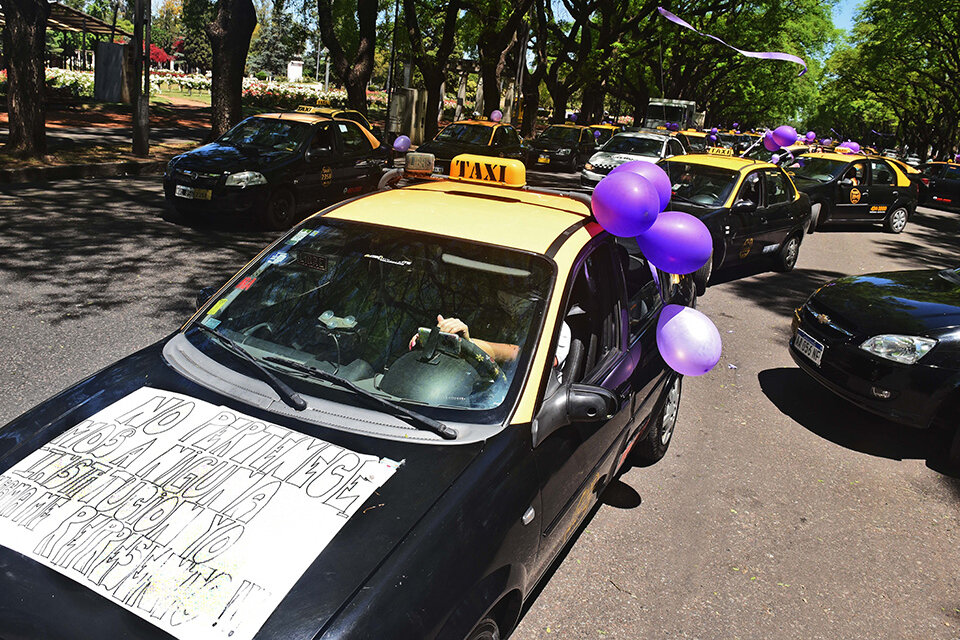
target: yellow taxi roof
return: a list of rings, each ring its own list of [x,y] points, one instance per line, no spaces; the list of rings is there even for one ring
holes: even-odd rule
[[[546,128],[568,128],[579,129],[581,130],[591,128],[590,126],[579,125],[567,122],[562,124],[551,124]]]
[[[312,124],[321,121],[329,120],[328,116],[320,114],[293,112],[284,112],[280,113],[271,113],[257,114],[256,117],[268,119],[280,119],[293,121],[308,124]]]
[[[598,129],[617,129],[622,128],[623,125],[612,124],[606,123],[601,124],[591,125],[590,128]]]
[[[756,168],[776,168],[776,165],[768,162],[747,158],[743,158],[735,156],[729,156],[709,154],[686,154],[688,155],[675,156],[672,160],[687,162],[694,164],[706,165],[739,172]]]
[[[702,131],[692,130],[683,130],[679,132],[689,136],[700,137],[706,137],[707,133]]]
[[[451,125],[458,124],[462,124],[479,125],[489,127],[501,126],[501,123],[488,120],[484,120],[466,119],[468,120],[463,120],[452,122]]]
[[[522,189],[441,180],[416,184],[402,188],[379,192],[350,202],[327,212],[326,218],[364,222],[401,229],[431,233],[543,254],[569,227],[591,216],[586,204],[568,197]]]
[[[820,151],[818,152],[811,152],[802,154],[802,157],[810,157],[823,158],[829,160],[844,162],[848,162],[857,159],[866,159],[867,156],[857,153],[840,153],[833,151]]]

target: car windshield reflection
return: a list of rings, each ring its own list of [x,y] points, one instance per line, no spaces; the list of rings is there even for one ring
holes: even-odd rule
[[[294,152],[306,139],[310,130],[310,126],[304,123],[273,118],[252,117],[241,122],[222,136],[219,142],[240,147],[249,147],[265,150]]]
[[[728,198],[736,182],[737,173],[733,171],[705,165],[679,161],[667,161],[661,164],[670,178],[672,187],[673,198],[704,207],[720,207]]]
[[[446,127],[436,136],[436,140],[441,141],[450,141],[468,144],[481,145],[487,145],[490,140],[493,128],[482,125],[454,123]]]

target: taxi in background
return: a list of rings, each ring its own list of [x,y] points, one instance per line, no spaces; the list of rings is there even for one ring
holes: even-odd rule
[[[813,222],[811,229],[819,229],[829,223],[882,223],[886,230],[893,233],[901,233],[917,206],[919,188],[897,165],[885,158],[852,153],[840,153],[834,150],[803,154],[786,168],[799,189],[810,196]]]
[[[677,136],[687,149],[689,153],[707,153],[710,148],[722,148],[733,149],[734,143],[732,137],[724,137],[721,133],[715,134],[716,140],[710,140],[711,132],[691,129],[686,129],[676,133]]]
[[[952,162],[933,161],[924,164],[919,167],[926,188],[921,190],[921,204],[949,209],[960,209],[960,164]]]
[[[760,160],[766,162],[772,162],[775,156],[779,161],[775,163],[782,166],[790,164],[796,157],[805,153],[815,152],[819,149],[816,145],[800,144],[796,144],[785,147],[773,152],[769,151],[761,143],[748,151],[744,157]]]
[[[296,112],[301,113],[312,113],[328,117],[332,119],[339,119],[350,120],[358,124],[375,135],[378,139],[382,139],[382,132],[379,127],[371,125],[368,119],[359,111],[347,108],[334,107],[320,104],[322,105],[301,105],[296,108]]]
[[[960,474],[960,344],[960,265],[948,268],[876,273],[845,277],[828,283],[813,293],[805,303],[795,311],[792,337],[789,343],[790,354],[801,369],[828,389],[862,409],[916,429],[918,439],[921,431],[930,431],[928,465],[943,473]]]
[[[349,119],[336,119],[320,113],[264,113],[245,119],[215,141],[171,158],[166,168],[163,180],[166,203],[178,216],[189,221],[198,217],[213,217],[233,221],[240,217],[252,217],[269,229],[286,229],[296,222],[303,211],[313,212],[322,204],[375,189],[387,165],[393,159],[393,151],[381,143],[368,129]]]
[[[783,169],[771,163],[733,156],[732,149],[713,148],[709,154],[692,154],[670,158],[658,163],[667,172],[672,184],[672,196],[668,208],[689,213],[702,220],[710,231],[714,246],[711,260],[693,275],[698,294],[702,295],[713,271],[754,260],[765,259],[777,271],[790,271],[795,266],[805,231],[810,222],[810,202],[808,197],[799,191]]]
[[[405,188],[386,189],[329,207],[287,232],[211,295],[202,291],[198,311],[179,331],[76,384],[0,429],[0,634],[5,638],[65,639],[230,637],[234,640],[334,640],[382,638],[485,640],[509,636],[541,580],[581,527],[606,487],[632,463],[648,465],[664,457],[676,425],[683,378],[667,367],[657,348],[656,323],[665,304],[694,304],[691,279],[652,270],[633,239],[618,240],[599,227],[585,195],[526,189],[523,162],[479,156],[457,156],[448,179],[433,179],[430,154],[408,154],[407,168],[423,167],[425,179]]]
[[[570,171],[575,171],[582,167],[597,150],[597,142],[592,128],[573,124],[556,124],[549,126],[530,142],[530,148],[527,160],[527,166],[531,168],[558,168]]]
[[[435,169],[441,173],[449,173],[451,162],[456,155],[467,154],[523,160],[527,151],[526,145],[514,127],[508,124],[484,119],[474,119],[453,122],[440,130],[434,138],[418,147],[416,151],[431,154],[435,157]]]
[[[611,123],[602,123],[589,126],[594,132],[595,141],[599,145],[603,145],[615,135],[626,130],[626,127],[622,125]]]
[[[618,133],[601,146],[582,168],[580,185],[584,187],[593,188],[612,170],[623,163],[637,160],[655,163],[662,159],[685,154],[685,149],[676,137],[667,131],[645,130],[646,131]]]

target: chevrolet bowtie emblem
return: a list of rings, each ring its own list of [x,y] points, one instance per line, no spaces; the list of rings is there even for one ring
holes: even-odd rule
[[[817,321],[822,324],[829,324],[831,321],[830,317],[825,314],[817,314],[816,317]]]

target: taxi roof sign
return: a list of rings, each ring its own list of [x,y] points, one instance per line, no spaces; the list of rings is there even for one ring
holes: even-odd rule
[[[731,156],[735,155],[733,149],[724,147],[711,146],[707,148],[707,153],[711,155]]]
[[[322,110],[326,110],[330,108],[330,104],[328,100],[318,99],[317,105],[299,105],[296,109],[297,112],[306,113],[313,113]]]
[[[525,186],[525,168],[523,163],[519,160],[467,154],[462,154],[453,158],[450,167],[450,179],[476,183],[495,184],[508,187],[517,188]]]

